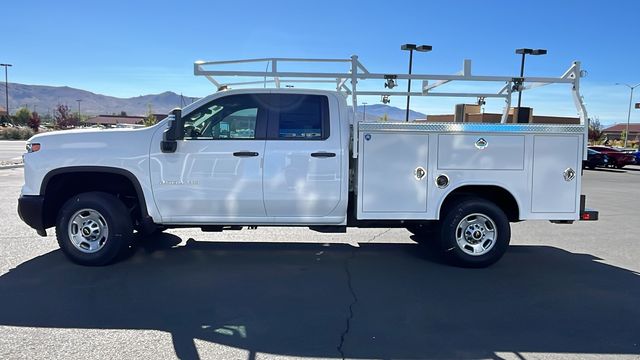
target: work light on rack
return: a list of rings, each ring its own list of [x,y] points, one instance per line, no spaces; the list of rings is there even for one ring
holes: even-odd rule
[[[396,83],[397,75],[384,75],[384,77],[386,81],[384,85],[385,89],[386,88],[392,89],[398,84]]]
[[[381,101],[383,104],[387,104],[390,103],[390,99],[389,95],[382,95],[381,100]]]

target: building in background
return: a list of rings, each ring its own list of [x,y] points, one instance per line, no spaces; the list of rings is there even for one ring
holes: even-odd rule
[[[619,123],[621,124],[616,124],[603,129],[603,136],[610,140],[624,140],[623,132],[626,131],[627,125],[626,123]],[[640,140],[640,123],[629,123],[629,132],[628,137],[629,141],[636,141]]]
[[[500,123],[502,114],[498,113],[483,113],[480,106],[476,104],[458,104],[455,108],[454,114],[436,115],[427,115],[427,119],[417,119],[418,122],[459,122],[482,123]],[[528,111],[529,123],[544,124],[579,124],[581,120],[577,117],[567,117],[549,116],[533,115],[533,110],[527,107]],[[515,109],[511,107],[508,117],[507,123],[513,123]]]
[[[108,127],[134,127],[143,126],[143,123],[146,116],[138,116],[116,115],[99,115],[90,118],[85,121],[86,125],[96,125]],[[153,114],[158,122],[163,119],[168,115],[164,114]]]

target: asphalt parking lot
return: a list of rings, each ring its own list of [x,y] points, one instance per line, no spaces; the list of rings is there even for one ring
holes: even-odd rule
[[[25,151],[25,147],[26,141],[0,140],[0,165],[7,165],[22,162],[22,155]]]
[[[444,265],[428,248],[414,243],[406,230],[355,229],[341,235],[315,233],[304,229],[265,228],[220,234],[180,229],[144,241],[128,259],[109,267],[87,268],[71,264],[62,256],[52,235],[42,239],[18,219],[16,210],[23,169],[0,169],[0,358],[130,359],[147,358],[257,359],[294,358],[416,359],[451,358],[474,359],[560,359],[640,358],[640,239],[638,232],[640,201],[640,166],[625,169],[585,171],[582,190],[588,197],[588,205],[601,211],[600,221],[567,225],[533,222],[513,224],[512,246],[501,261],[488,269],[461,269]]]

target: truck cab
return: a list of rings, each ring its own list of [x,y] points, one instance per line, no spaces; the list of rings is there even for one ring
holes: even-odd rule
[[[152,137],[149,156],[150,182],[160,222],[171,224],[271,225],[320,224],[346,224],[346,212],[348,196],[349,122],[342,110],[346,108],[346,99],[334,92],[270,90],[249,92],[245,90],[222,92],[200,101],[181,113],[183,135],[173,152],[162,152],[160,144],[163,140],[164,132],[158,129]]]

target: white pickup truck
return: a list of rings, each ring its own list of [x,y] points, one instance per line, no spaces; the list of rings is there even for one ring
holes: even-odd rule
[[[492,264],[502,256],[510,243],[510,223],[530,219],[569,222],[581,219],[597,220],[597,212],[584,210],[584,197],[580,197],[582,160],[585,146],[585,125],[356,122],[343,92],[337,91],[279,88],[223,90],[174,112],[156,125],[142,129],[74,130],[35,135],[29,140],[24,158],[25,181],[17,207],[21,218],[41,235],[54,225],[61,249],[70,260],[84,265],[101,265],[113,262],[132,240],[134,231],[145,233],[172,227],[201,227],[205,232],[260,226],[304,226],[320,231],[343,232],[348,227],[403,227],[415,234],[415,239],[437,241],[448,258],[461,266],[480,267]]]

